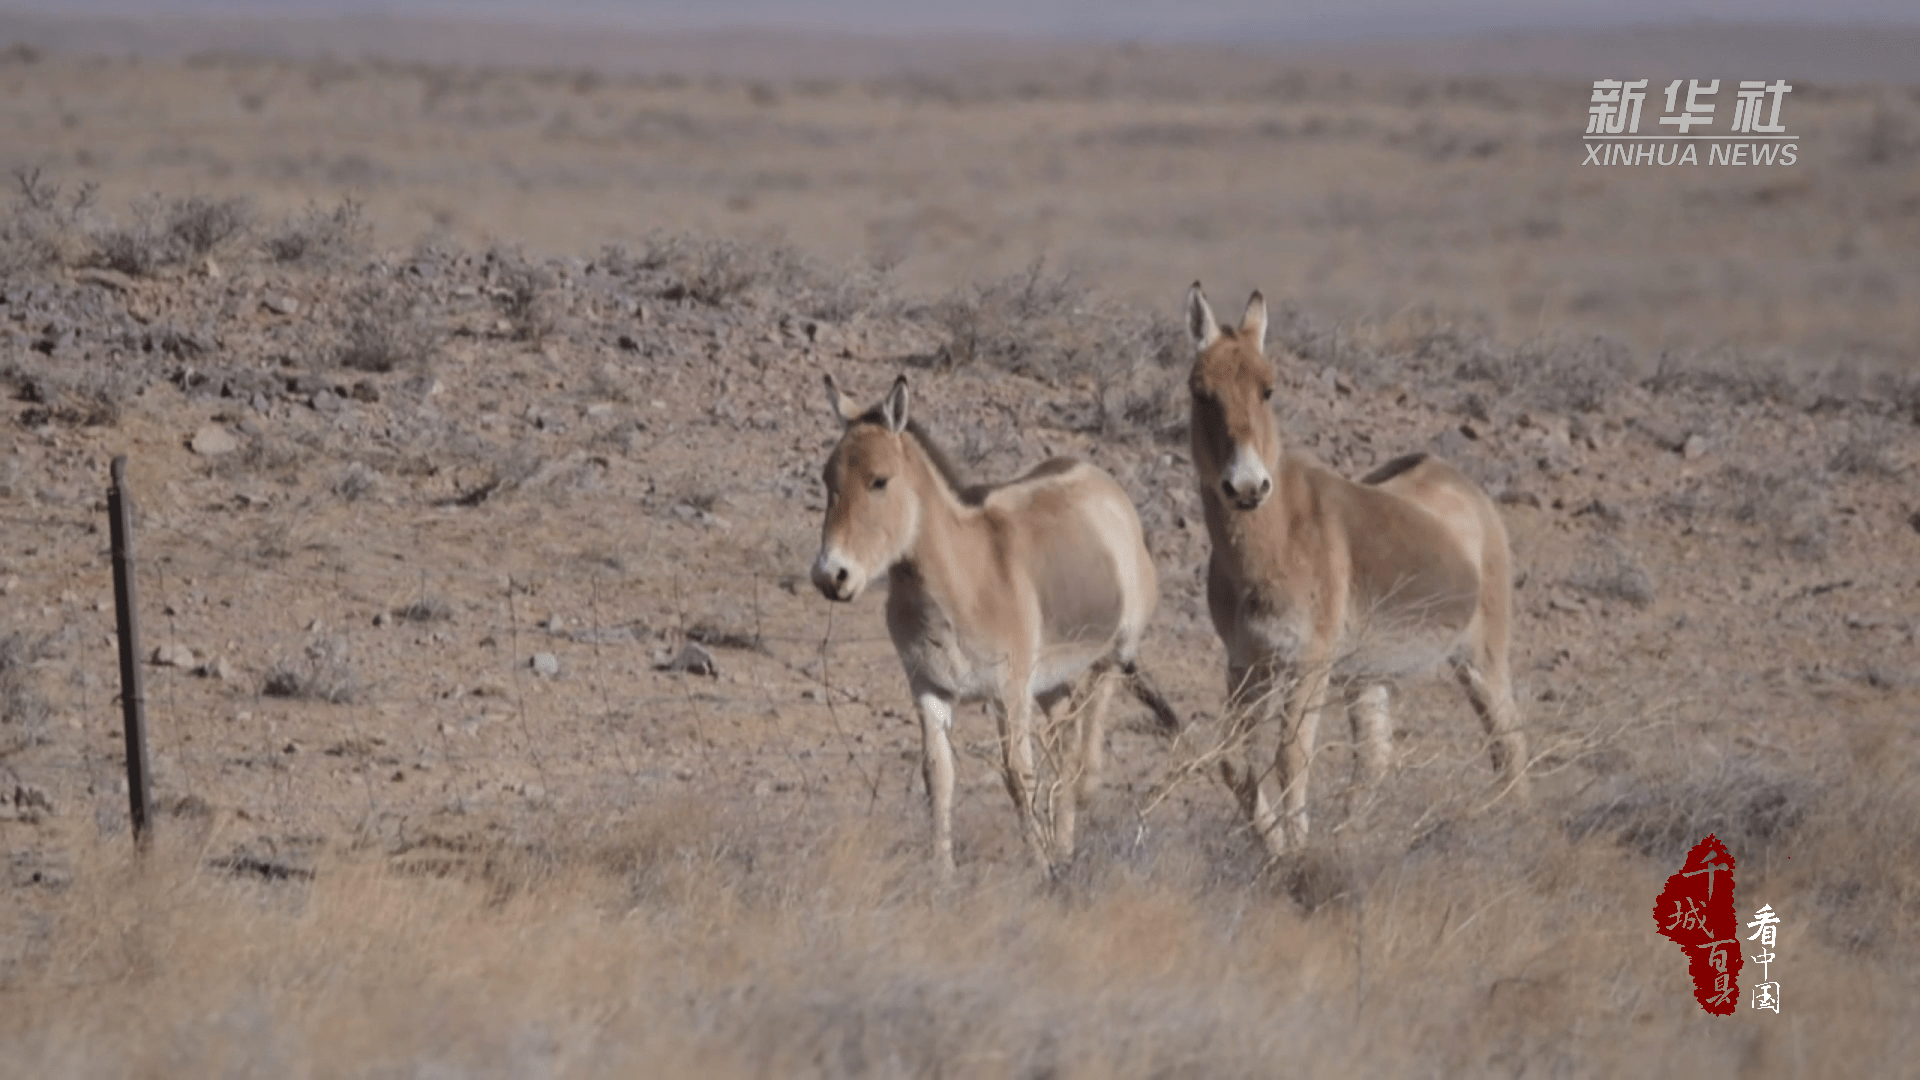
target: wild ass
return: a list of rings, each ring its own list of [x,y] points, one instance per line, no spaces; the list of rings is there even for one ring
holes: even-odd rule
[[[949,736],[956,704],[979,700],[997,701],[1006,781],[1027,841],[1044,869],[1072,856],[1077,802],[1095,790],[1103,759],[1104,715],[1116,666],[1164,725],[1178,727],[1173,713],[1139,678],[1134,659],[1158,598],[1157,578],[1134,506],[1116,480],[1092,464],[1055,457],[1005,485],[964,486],[943,453],[910,417],[906,377],[899,377],[882,403],[863,412],[826,377],[843,432],[824,469],[827,509],[812,581],[829,600],[851,602],[881,573],[888,575],[887,623],[922,722],[924,775],[931,810],[935,861],[943,873],[953,870],[951,827],[954,763]],[[1052,789],[1051,829],[1036,817],[1035,765],[1030,739],[1035,701],[1051,715],[1063,701],[1071,706],[1076,744]]]
[[[1251,749],[1244,773],[1225,760],[1221,773],[1271,853],[1278,855],[1308,834],[1307,787],[1319,716],[1331,682],[1346,688],[1360,780],[1377,783],[1391,758],[1387,681],[1451,663],[1491,739],[1492,765],[1510,788],[1524,795],[1526,752],[1508,672],[1511,596],[1508,536],[1492,500],[1460,471],[1423,453],[1400,457],[1356,483],[1325,469],[1307,455],[1284,449],[1270,404],[1277,372],[1263,350],[1267,319],[1263,296],[1254,291],[1238,329],[1219,326],[1196,281],[1188,296],[1188,327],[1197,355],[1190,374],[1192,454],[1212,548],[1207,586],[1210,615],[1226,650],[1229,708],[1243,732],[1256,721],[1282,713],[1271,770],[1284,815],[1277,818],[1268,795],[1267,770]]]

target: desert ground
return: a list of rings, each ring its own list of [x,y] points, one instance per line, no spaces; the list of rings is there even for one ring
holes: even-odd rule
[[[1788,103],[1802,157],[1792,168],[1582,168],[1587,87],[1572,79],[1436,76],[1188,48],[1120,46],[951,62],[931,76],[704,76],[220,55],[133,58],[14,48],[0,62],[0,158],[12,185],[0,235],[0,829],[0,1053],[20,1075],[615,1076],[1896,1075],[1912,1067],[1920,953],[1920,367],[1920,89],[1804,82]],[[1222,654],[1205,609],[1206,538],[1188,448],[1183,292],[1198,277],[1224,319],[1265,290],[1286,437],[1350,476],[1417,449],[1456,462],[1497,499],[1515,546],[1515,681],[1531,746],[1529,798],[1503,796],[1464,695],[1440,676],[1397,688],[1394,772],[1378,789],[1352,786],[1346,722],[1323,719],[1309,845],[1269,862],[1209,766],[1224,739]],[[819,470],[839,433],[820,375],[873,402],[905,372],[918,416],[973,478],[1003,480],[1062,453],[1111,470],[1138,505],[1163,588],[1143,658],[1186,723],[1174,740],[1117,696],[1109,773],[1073,864],[1044,881],[1019,841],[986,709],[961,712],[956,880],[930,869],[916,722],[876,595],[832,606],[806,582],[825,503]],[[1650,905],[1689,847],[1712,832],[1738,859],[1736,908],[1780,912],[1782,1012],[1706,1016]],[[109,460],[129,457],[156,822],[143,857],[129,837],[106,503]]]

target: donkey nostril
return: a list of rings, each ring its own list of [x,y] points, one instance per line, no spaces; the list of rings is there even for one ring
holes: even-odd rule
[[[843,567],[838,570],[835,578],[836,584],[844,585],[848,578],[848,573],[847,569]]]
[[[1233,497],[1237,494],[1231,481],[1223,479],[1221,483],[1221,487],[1224,493],[1229,497]]]
[[[1271,492],[1272,486],[1271,478],[1263,478],[1260,485],[1260,494],[1263,496]]]

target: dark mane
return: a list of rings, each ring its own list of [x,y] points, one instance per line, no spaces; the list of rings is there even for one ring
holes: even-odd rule
[[[1415,452],[1393,459],[1367,475],[1360,482],[1366,485],[1376,485],[1384,483],[1426,461],[1429,455],[1423,452]]]
[[[945,451],[916,420],[909,418],[905,432],[913,437],[942,480],[965,505],[978,505],[983,502],[988,490],[987,485],[974,485],[964,478]],[[877,406],[860,416],[855,422],[887,426],[888,421]]]

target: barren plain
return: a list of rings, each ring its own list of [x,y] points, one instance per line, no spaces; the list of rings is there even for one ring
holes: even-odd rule
[[[1797,85],[1788,114],[1802,149],[1794,167],[1582,168],[1585,86],[1286,65],[1230,52],[1133,46],[984,61],[923,78],[742,79],[208,56],[172,61],[10,53],[0,65],[0,164],[16,172],[0,235],[0,639],[0,1052],[22,1075],[599,1076],[1899,1075],[1914,1059],[1920,911],[1920,488],[1920,100],[1912,88]],[[1200,277],[1224,316],[1258,286],[1274,304],[1283,431],[1350,476],[1413,449],[1454,460],[1498,498],[1517,547],[1517,686],[1533,750],[1531,799],[1499,799],[1478,725],[1451,682],[1412,682],[1396,695],[1396,770],[1378,791],[1348,789],[1345,724],[1323,721],[1312,844],[1268,865],[1209,770],[1225,688],[1202,589],[1207,548],[1187,448],[1181,296]],[[1144,656],[1188,726],[1170,742],[1117,700],[1111,772],[1072,867],[1043,884],[1018,841],[985,711],[960,716],[959,880],[942,885],[928,869],[916,727],[875,597],[833,608],[805,583],[823,506],[818,470],[837,433],[820,373],[875,400],[898,372],[914,380],[916,413],[973,476],[1002,479],[1065,452],[1112,470],[1139,505],[1164,592]],[[1687,848],[1712,831],[1739,859],[1737,906],[1780,912],[1782,1012],[1706,1017],[1649,907]],[[136,860],[127,832],[105,497],[110,458],[130,459],[157,817],[153,851]]]

